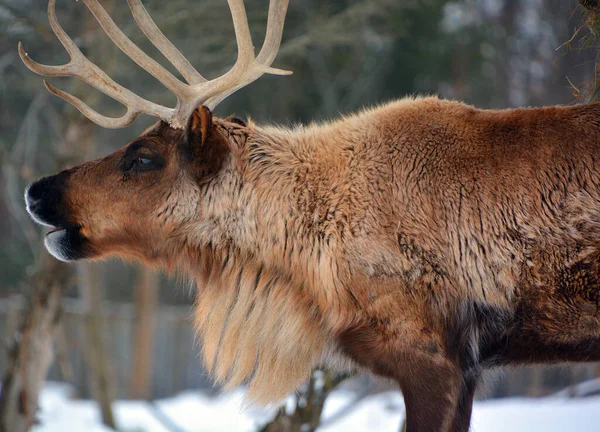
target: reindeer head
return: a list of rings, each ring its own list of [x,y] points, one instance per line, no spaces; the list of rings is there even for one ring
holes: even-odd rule
[[[164,257],[174,253],[178,243],[167,240],[184,236],[191,225],[204,218],[202,200],[212,199],[202,192],[209,189],[214,193],[215,188],[206,186],[217,181],[235,148],[230,130],[242,127],[239,123],[212,118],[211,110],[226,97],[266,73],[285,74],[289,72],[270,68],[279,48],[288,0],[273,0],[270,4],[265,41],[259,55],[255,55],[242,0],[228,0],[232,14],[238,47],[238,59],[229,72],[213,80],[207,80],[197,72],[156,26],[139,0],[128,0],[134,18],[148,38],[186,79],[186,85],[139,49],[116,25],[96,0],[83,0],[107,34],[123,52],[156,78],[178,97],[175,108],[163,107],[140,97],[111,80],[102,70],[88,60],[59,25],[55,12],[55,0],[50,0],[48,10],[51,27],[71,57],[70,63],[59,66],[45,66],[31,60],[19,44],[19,52],[23,62],[33,71],[44,76],[71,76],[79,78],[127,106],[127,113],[121,118],[111,118],[101,115],[77,98],[44,82],[49,91],[71,103],[90,119],[103,127],[116,128],[128,125],[142,112],[161,119],[137,139],[111,155],[38,180],[28,187],[25,195],[28,211],[37,222],[52,227],[45,240],[46,247],[57,258],[66,261],[83,258],[94,258],[114,254],[160,264]]]
[[[227,121],[217,119],[214,123],[210,111],[202,106],[193,112],[186,130],[176,129],[161,121],[157,123],[128,145],[104,158],[89,162],[36,181],[28,188],[25,196],[29,213],[37,222],[53,227],[44,239],[47,248],[56,258],[67,261],[84,258],[96,258],[114,254],[143,260],[152,264],[161,264],[161,258],[176,256],[173,249],[184,237],[191,226],[200,222],[204,216],[202,199],[215,199],[202,192],[215,181],[224,164],[235,149],[226,133]]]

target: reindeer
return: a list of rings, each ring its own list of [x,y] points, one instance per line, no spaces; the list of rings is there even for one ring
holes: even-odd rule
[[[433,97],[401,99],[333,122],[288,128],[264,126],[234,118],[215,118],[211,112],[222,99],[266,73],[287,73],[271,67],[280,44],[288,0],[271,0],[264,46],[255,57],[242,0],[229,0],[238,46],[238,60],[229,72],[213,80],[205,80],[159,30],[138,0],[127,0],[139,27],[188,82],[184,83],[145,54],[123,34],[96,0],[82,0],[118,47],[177,96],[175,109],[154,104],[122,87],[84,57],[57,22],[53,0],[48,8],[51,27],[72,58],[64,66],[45,66],[31,60],[20,45],[19,52],[27,67],[40,75],[78,77],[128,107],[121,119],[103,116],[73,96],[46,83],[48,90],[66,100],[97,124],[108,128],[125,127],[143,112],[159,119],[138,138],[114,153],[36,181],[25,191],[27,209],[35,221],[51,227],[44,240],[48,251],[60,260],[99,259],[115,255],[190,276],[199,286],[194,320],[208,370],[227,388],[247,384],[249,398],[265,404],[283,398],[307,378],[315,364],[361,368],[397,381],[406,401],[407,431],[467,431],[469,426],[474,391],[484,369],[516,364],[600,361],[600,108],[599,104],[491,111]]]

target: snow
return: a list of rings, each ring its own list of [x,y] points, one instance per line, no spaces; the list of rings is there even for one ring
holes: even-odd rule
[[[352,396],[347,393],[339,392],[332,394],[327,400],[324,408],[323,417],[324,426],[319,431],[328,432],[349,431],[368,431],[395,432],[399,430],[400,421],[404,416],[404,406],[402,395],[398,392],[390,392],[382,393],[370,396],[357,404],[357,406],[351,408],[345,415],[339,417],[334,414],[352,402]],[[329,421],[334,416],[338,421]]]
[[[115,421],[120,431],[129,432],[173,432],[173,428],[163,424],[159,417],[165,417],[178,428],[186,432],[232,432],[253,431],[274,413],[274,409],[261,409],[248,407],[244,399],[244,392],[241,390],[213,398],[198,392],[184,392],[172,398],[156,401],[155,405],[146,401],[118,400],[113,405]],[[70,387],[64,384],[51,382],[46,384],[40,397],[39,425],[33,428],[33,432],[115,432],[101,425],[99,411],[95,402],[88,400],[74,400],[70,398]]]
[[[552,398],[536,399],[514,398],[482,402],[477,404],[473,414],[472,425],[473,432],[490,432],[521,431],[526,432],[577,431],[597,431],[600,423],[600,396],[580,399],[558,399]]]
[[[211,398],[199,392],[185,392],[174,397],[154,402],[118,400],[114,405],[115,416],[120,432],[171,432],[178,429],[184,432],[240,432],[255,431],[273,415],[274,410],[247,407],[242,390]],[[581,398],[568,398],[560,394],[546,398],[513,398],[475,402],[471,432],[549,432],[570,430],[582,432],[597,431],[600,423],[600,396]],[[330,395],[323,412],[324,423],[319,432],[371,432],[396,432],[405,412],[401,395],[396,392],[386,392],[369,396],[355,403],[355,394],[346,390],[340,390]],[[59,383],[47,383],[41,395],[40,424],[34,428],[34,432],[110,432],[100,424],[100,417],[96,404],[88,400],[72,400],[69,386]],[[174,424],[167,427],[165,421]]]

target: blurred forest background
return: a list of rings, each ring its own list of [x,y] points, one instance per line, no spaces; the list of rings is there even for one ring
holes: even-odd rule
[[[45,0],[0,0],[0,263],[0,339],[7,342],[0,356],[0,373],[14,366],[14,336],[23,310],[34,306],[25,296],[36,290],[57,290],[57,311],[62,303],[61,320],[51,327],[55,354],[49,377],[73,383],[82,397],[94,397],[106,405],[112,397],[157,399],[187,388],[212,390],[199,362],[189,317],[195,291],[182,282],[164,277],[137,266],[114,261],[66,266],[49,258],[43,247],[43,230],[31,222],[25,211],[22,197],[25,186],[35,178],[114,151],[136,136],[154,120],[144,116],[124,130],[105,130],[93,124],[72,107],[45,91],[41,78],[26,69],[16,54],[19,40],[34,60],[51,65],[68,62],[68,56],[49,28]],[[290,77],[266,76],[219,105],[216,115],[252,116],[258,122],[288,124],[323,120],[409,94],[435,94],[489,108],[572,103],[589,95],[588,80],[596,76],[596,52],[586,48],[586,10],[574,1],[506,0],[291,0],[282,45],[274,66],[295,71]],[[217,76],[235,60],[236,45],[226,0],[144,0],[144,4],[161,29],[206,77]],[[83,3],[70,0],[57,1],[58,19],[85,54],[118,82],[152,101],[173,105],[175,101],[161,85],[120,52],[103,33]],[[514,370],[490,380],[481,396],[543,395],[600,374],[594,364],[567,368]],[[137,27],[124,0],[101,1],[125,33],[163,65],[170,67]],[[85,100],[104,113],[120,116],[125,109],[78,80],[57,78],[51,82]],[[268,0],[245,1],[256,47],[260,46],[264,34]],[[356,388],[378,388],[362,379]]]

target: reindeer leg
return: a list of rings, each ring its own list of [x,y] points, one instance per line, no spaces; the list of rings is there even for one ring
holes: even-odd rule
[[[453,432],[468,432],[470,424],[471,418],[474,395],[479,378],[479,374],[472,374],[474,375],[469,375],[465,378],[460,391],[457,405],[452,426],[450,430]]]
[[[404,397],[406,408],[406,432],[454,432],[454,425],[457,412],[461,411],[461,421],[470,416],[470,411],[465,409],[468,404],[460,405],[459,400],[463,384],[463,378],[460,369],[447,358],[436,358],[420,356],[404,364],[400,384]],[[469,401],[469,396],[465,395],[465,402]]]

